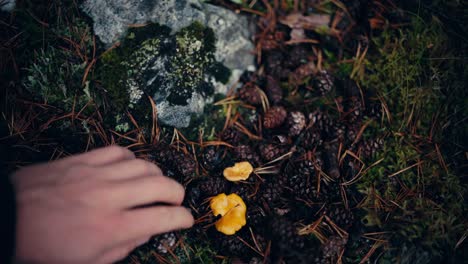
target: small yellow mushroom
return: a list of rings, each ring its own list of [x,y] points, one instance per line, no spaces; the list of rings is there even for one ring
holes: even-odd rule
[[[254,169],[250,163],[246,161],[242,162],[235,163],[235,165],[231,167],[224,169],[223,174],[225,178],[229,181],[233,181],[234,182],[236,181],[247,180]]]
[[[246,225],[246,205],[240,196],[234,193],[229,195],[222,193],[212,198],[210,202],[210,207],[215,217],[216,216],[222,216],[215,224],[216,229],[220,232],[226,235],[233,235],[245,225]]]

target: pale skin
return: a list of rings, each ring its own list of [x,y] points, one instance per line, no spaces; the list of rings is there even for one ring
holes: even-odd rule
[[[20,170],[11,177],[15,188],[17,200],[16,261],[20,263],[50,263],[73,264],[90,263],[103,264],[112,263],[123,258],[136,247],[144,243],[153,235],[191,227],[194,221],[192,216],[187,209],[181,206],[184,196],[184,188],[174,180],[164,176],[156,165],[136,158],[132,152],[124,148],[113,146],[56,161],[24,168]]]

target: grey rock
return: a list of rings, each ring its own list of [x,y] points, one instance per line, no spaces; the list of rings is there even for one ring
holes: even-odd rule
[[[15,8],[16,1],[14,0],[0,0],[0,10],[10,12]]]
[[[171,27],[172,35],[195,22],[199,22],[213,30],[217,38],[215,56],[216,61],[221,63],[232,71],[228,83],[221,83],[206,75],[205,79],[213,84],[216,93],[226,93],[229,88],[236,83],[242,71],[255,69],[253,52],[254,46],[250,39],[253,31],[252,25],[247,18],[224,8],[204,3],[197,0],[162,0],[158,1],[150,0],[85,0],[81,8],[94,20],[94,32],[107,47],[111,46],[125,35],[129,27],[143,25],[150,22]],[[158,110],[158,117],[161,122],[176,127],[187,127],[190,122],[190,116],[194,113],[201,113],[205,104],[211,102],[212,99],[196,92],[192,94],[186,105],[175,105],[165,100],[171,85],[176,89],[175,82],[171,84],[169,79],[165,81],[166,88],[159,90],[166,94],[156,93],[154,97]],[[160,68],[152,72],[165,73],[164,69]],[[138,90],[133,94],[138,97]],[[151,85],[151,78],[147,85]],[[154,79],[160,78],[155,75]],[[144,87],[139,87],[144,91]]]

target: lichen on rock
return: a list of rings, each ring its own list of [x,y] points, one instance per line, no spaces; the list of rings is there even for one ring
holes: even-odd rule
[[[152,110],[146,98],[151,97],[157,106],[158,120],[164,124],[176,127],[187,127],[190,123],[191,114],[202,112],[204,106],[210,99],[214,92],[214,88],[211,79],[221,82],[227,80],[221,73],[230,71],[216,60],[214,55],[216,38],[212,30],[196,22],[171,35],[171,29],[165,26],[154,24],[131,29],[122,41],[120,46],[105,53],[102,57],[98,71],[103,87],[109,98],[110,104],[115,111],[120,114],[116,121],[116,127],[123,132],[129,127],[122,123],[122,113],[129,110],[140,119],[147,120],[151,118]]]

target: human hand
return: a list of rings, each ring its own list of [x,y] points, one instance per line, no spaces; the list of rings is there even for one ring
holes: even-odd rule
[[[15,188],[17,201],[16,258],[21,263],[111,263],[124,257],[137,246],[147,241],[152,235],[193,226],[193,218],[187,209],[180,206],[184,196],[184,188],[175,181],[162,175],[161,171],[156,165],[136,158],[132,152],[124,148],[112,146],[45,164],[31,166],[20,170],[11,177]],[[163,203],[168,205],[145,206],[156,203]]]

